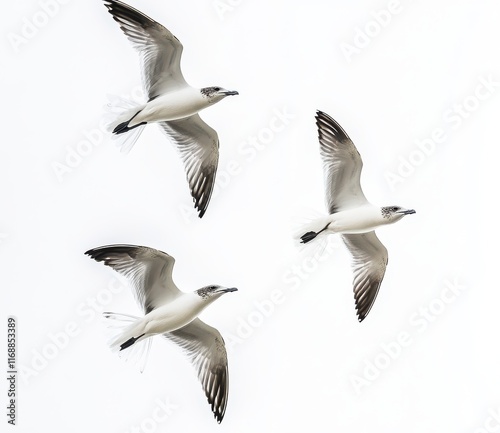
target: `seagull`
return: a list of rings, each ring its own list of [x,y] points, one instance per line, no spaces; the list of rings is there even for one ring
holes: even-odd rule
[[[360,323],[365,319],[372,307],[381,285],[388,262],[387,250],[377,237],[374,230],[381,226],[394,223],[400,220],[406,215],[415,214],[415,210],[393,205],[381,207],[375,206],[368,202],[360,185],[360,176],[363,164],[361,157],[353,142],[339,124],[324,112],[316,111],[316,124],[318,128],[321,158],[323,162],[326,191],[326,202],[329,215],[315,220],[301,233],[300,242],[306,244],[322,234],[326,235],[336,233],[341,234],[342,239],[352,255],[354,276],[353,287],[358,319]]]
[[[206,324],[198,318],[199,314],[212,303],[226,293],[235,292],[237,288],[228,288],[217,285],[206,286],[191,293],[181,292],[172,280],[172,271],[176,259],[164,252],[149,247],[130,245],[110,245],[92,249],[84,253],[98,262],[102,262],[130,280],[135,292],[136,300],[143,309],[145,316],[141,318],[132,316],[107,312],[103,316],[108,319],[121,322],[121,332],[110,343],[112,350],[120,352],[137,347],[141,342],[146,358],[151,342],[151,336],[160,335],[180,346],[187,354],[197,371],[206,396],[216,419],[220,424],[225,414],[228,397],[228,363],[224,340],[218,330]]]
[[[181,72],[180,64],[183,47],[180,41],[165,27],[129,5],[117,0],[105,0],[105,5],[114,19],[139,53],[142,61],[142,78],[144,91],[148,98],[148,103],[138,105],[125,101],[120,101],[113,109],[119,113],[118,117],[108,126],[113,135],[122,137],[121,151],[129,152],[147,124],[156,123],[177,148],[184,165],[192,197],[200,218],[205,214],[214,186],[219,156],[219,141],[217,132],[203,121],[197,113],[229,96],[238,95],[238,91],[230,91],[218,86],[205,87],[200,89],[194,88],[187,84]]]

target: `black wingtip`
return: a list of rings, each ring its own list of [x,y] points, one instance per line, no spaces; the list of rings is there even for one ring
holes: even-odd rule
[[[108,10],[110,14],[112,14],[112,10],[113,8],[118,2],[114,0],[104,0],[104,5]]]
[[[93,257],[94,255],[96,250],[95,249],[91,249],[87,251],[83,254],[88,256],[90,256],[88,257],[95,258]]]
[[[333,123],[335,126],[340,127],[340,126],[337,121],[331,117],[331,116],[324,112],[317,109],[315,118],[316,120],[316,124],[319,128],[324,122],[328,124]]]
[[[323,119],[334,120],[328,114],[323,111],[319,110],[316,110],[316,113],[315,118],[317,122],[323,118]]]
[[[359,311],[356,307],[356,311],[358,322],[360,323],[364,321],[368,315],[369,311]]]
[[[318,233],[313,231],[310,231],[301,236],[301,243],[305,244],[311,241],[317,237]]]
[[[105,5],[108,9],[110,9],[114,6],[123,6],[128,8],[132,8],[127,4],[119,0],[103,0]]]
[[[212,413],[214,413],[214,417],[219,425],[220,423],[221,425],[221,421],[222,423],[224,417],[224,413],[221,413],[221,412],[217,410]]]
[[[198,216],[201,220],[205,214],[207,210],[211,200],[211,197],[214,186],[215,182],[209,192],[203,192],[201,196],[197,197],[196,196],[195,192],[191,189],[191,194],[193,198],[194,206],[198,213]],[[203,186],[205,182],[206,181],[204,181]],[[189,178],[188,181],[189,183]]]
[[[84,254],[97,261],[101,261],[100,256],[102,247],[98,247],[89,250],[84,253]]]
[[[116,244],[114,245],[108,245],[94,248],[87,251],[83,254],[87,255],[98,262],[104,261],[108,265],[107,261],[110,254],[127,254],[133,258],[134,256],[134,251],[139,248],[144,248],[136,245],[120,244]]]

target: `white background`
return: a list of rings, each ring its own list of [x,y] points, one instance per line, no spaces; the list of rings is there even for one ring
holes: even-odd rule
[[[130,154],[124,156],[99,130],[107,94],[129,95],[140,87],[139,58],[100,1],[66,1],[48,19],[37,0],[5,3],[1,17],[3,133],[0,162],[3,207],[0,219],[1,303],[4,341],[8,314],[18,318],[18,392],[18,432],[96,432],[184,432],[341,432],[425,433],[494,431],[500,424],[491,416],[500,406],[499,378],[497,246],[498,116],[500,107],[499,4],[495,1],[401,1],[383,29],[373,15],[389,7],[387,1],[220,1],[228,10],[217,10],[212,0],[130,2],[169,28],[184,43],[183,71],[188,82],[197,87],[218,85],[241,92],[201,114],[218,131],[221,143],[217,191],[202,221],[190,214],[191,201],[182,166],[174,148],[155,126],[148,127]],[[216,425],[192,367],[177,347],[157,337],[144,374],[120,360],[108,350],[100,312],[139,313],[128,288],[112,295],[108,287],[120,288],[113,271],[83,255],[87,249],[111,243],[133,243],[162,249],[175,257],[174,281],[186,292],[213,283],[240,288],[203,312],[202,319],[220,330],[229,346],[230,399],[223,424]],[[377,232],[389,251],[389,264],[380,294],[368,318],[360,325],[355,316],[349,253],[335,238],[331,250],[298,249],[292,240],[299,220],[324,212],[322,171],[313,114],[321,108],[340,122],[357,145],[365,164],[361,183],[372,203],[416,208],[417,213]],[[419,165],[391,186],[386,173],[397,173],[412,154]],[[429,139],[437,128],[444,139],[425,155],[419,151],[415,140]],[[79,146],[87,153],[58,178],[56,171]],[[293,116],[279,132],[268,133],[277,110]],[[167,417],[158,407],[158,398],[176,407]],[[462,288],[458,296],[444,291],[448,283]],[[406,335],[407,347],[395,346],[400,333]],[[251,137],[256,137],[260,150],[249,152]],[[42,23],[30,33],[26,20]],[[7,381],[0,389],[6,406]],[[358,33],[365,30],[373,34],[367,41]],[[265,319],[256,304],[268,306]],[[359,387],[352,385],[355,378],[367,380]],[[426,320],[420,312],[432,306]],[[85,148],[86,136],[96,144]],[[464,115],[454,113],[465,103]],[[392,347],[391,359],[382,347]],[[270,307],[271,296],[281,303]],[[356,51],[346,55],[347,43]],[[489,92],[480,82],[491,82]]]

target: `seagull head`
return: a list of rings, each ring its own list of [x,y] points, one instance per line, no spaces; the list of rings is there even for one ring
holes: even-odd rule
[[[414,214],[417,212],[412,209],[406,209],[402,207],[398,206],[387,206],[381,208],[382,216],[383,218],[388,220],[387,223],[392,223],[400,220],[406,215]]]
[[[238,290],[237,288],[228,288],[223,286],[215,285],[212,285],[201,288],[194,292],[204,300],[214,300],[218,298],[224,294],[234,292]]]
[[[218,86],[214,86],[212,87],[205,87],[200,90],[202,96],[208,99],[209,103],[213,103],[218,102],[224,98],[228,96],[234,96],[240,94],[236,91],[231,91]]]

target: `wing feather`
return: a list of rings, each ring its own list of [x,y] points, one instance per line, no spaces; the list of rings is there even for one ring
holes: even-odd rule
[[[181,293],[172,280],[172,272],[175,261],[173,257],[161,251],[147,247],[130,245],[110,245],[92,249],[84,253],[98,262],[102,262],[127,278],[133,286],[136,299],[146,314],[161,305],[178,297]]]
[[[196,370],[200,381],[215,418],[220,423],[224,416],[227,404],[229,384],[228,377],[228,367],[227,354],[224,341],[218,330],[206,324],[198,318],[187,325],[175,331],[163,334],[168,339],[179,345],[186,353]]]
[[[316,122],[318,129],[320,148],[320,152],[323,162],[326,192],[326,201],[328,210],[330,214],[350,208],[359,206],[368,203],[360,185],[360,177],[363,164],[359,153],[354,144],[342,128],[335,120],[325,113],[317,110],[316,117]]]
[[[199,212],[199,217],[202,218],[206,211],[213,191],[218,164],[219,154],[219,142],[217,132],[203,121],[197,113],[187,118],[165,122],[160,122],[159,125],[166,134],[174,143],[180,153],[181,158],[184,164],[187,178],[195,205]]]
[[[343,234],[342,238],[352,255],[353,259],[353,270],[354,274],[353,287],[357,313],[359,322],[364,320],[373,306],[383,280],[388,262],[388,255],[387,250],[377,237],[374,231],[360,234]]]
[[[170,90],[187,85],[181,71],[180,64],[183,48],[179,40],[165,27],[141,12],[118,0],[105,0],[105,5],[110,13],[141,56],[143,85],[146,93],[151,99]]]

